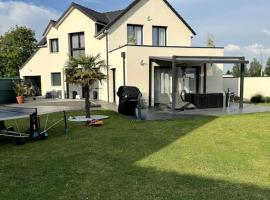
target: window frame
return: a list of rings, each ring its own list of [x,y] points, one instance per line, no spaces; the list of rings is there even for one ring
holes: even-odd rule
[[[85,33],[83,32],[75,32],[73,33],[69,33],[69,37],[70,49],[70,54],[73,58],[73,51],[83,51],[85,52]],[[78,37],[78,43],[79,41],[78,46],[80,47],[76,48],[73,48],[72,37],[75,35],[79,36]],[[83,35],[84,37],[84,47],[81,47],[81,35]]]
[[[61,72],[51,72],[51,86],[57,86],[62,86],[62,77],[61,76],[62,76]],[[58,84],[54,84],[54,79],[53,78],[54,76],[52,75],[55,75],[56,74],[60,75],[60,83],[59,85]]]
[[[152,26],[152,45],[157,47],[166,47],[167,45],[167,31],[168,27],[166,26]],[[160,45],[160,41],[159,38],[160,39],[159,35],[160,37],[160,33],[159,30],[161,29],[165,29],[165,45],[163,46],[164,45]],[[156,27],[158,31],[157,32],[157,39],[158,41],[157,40],[157,45],[154,45],[154,39],[153,34],[154,36],[154,30]]]
[[[59,39],[57,38],[54,38],[50,39],[50,44],[49,42],[50,46],[50,53],[58,53],[59,51]],[[56,47],[57,45],[57,47],[56,51],[53,51],[53,45],[52,45],[55,40],[57,43]]]
[[[143,46],[144,44],[144,37],[143,30],[144,26],[141,24],[127,24],[127,43],[128,45]],[[141,29],[141,44],[130,44],[128,40],[129,36],[128,30],[129,26],[132,26],[133,28],[136,27],[140,27]]]

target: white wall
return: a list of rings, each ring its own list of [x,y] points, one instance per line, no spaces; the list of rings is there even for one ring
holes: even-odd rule
[[[109,35],[109,50],[112,50],[121,46],[127,44],[127,24],[136,24],[143,25],[143,45],[152,45],[152,26],[167,26],[167,46],[191,46],[191,38],[193,34],[186,26],[184,23],[179,20],[179,19],[165,3],[163,0],[143,0],[138,3],[127,13],[110,28]]]
[[[137,86],[141,91],[145,99],[148,99],[149,87],[149,56],[168,56],[172,57],[173,55],[184,56],[224,56],[224,50],[215,48],[174,48],[140,47],[128,46],[127,49],[127,85],[133,86]],[[223,91],[222,83],[222,79],[223,65],[212,65],[208,66],[207,85],[207,92],[219,93]]]
[[[257,94],[259,94],[270,97],[270,77],[245,77],[244,84],[244,99],[249,100],[251,99],[251,97]],[[240,78],[223,78],[223,90],[226,91],[227,91],[229,87],[231,91],[236,93],[239,97],[240,95]]]
[[[105,39],[99,40],[94,37],[95,33],[95,22],[78,10],[76,9],[72,9],[63,21],[58,27],[52,27],[49,31],[47,35],[47,46],[39,49],[35,55],[30,60],[20,71],[20,75],[23,79],[24,76],[41,76],[41,87],[43,97],[48,91],[57,90],[65,90],[65,85],[63,77],[63,69],[69,57],[67,56],[70,54],[69,45],[69,34],[77,32],[85,32],[85,51],[86,55],[96,55],[97,53],[101,53],[102,59],[106,59],[106,50]],[[61,72],[62,86],[55,87],[51,85],[51,72]],[[51,53],[50,50],[49,40],[54,38],[58,38],[59,42],[59,52],[55,53]],[[102,86],[104,87],[103,91],[105,91],[99,95],[102,99],[106,99],[106,80]]]

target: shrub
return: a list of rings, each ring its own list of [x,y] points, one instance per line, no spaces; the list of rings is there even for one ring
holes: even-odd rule
[[[265,97],[264,99],[265,103],[270,103],[270,97]]]
[[[251,98],[251,102],[254,103],[263,103],[264,102],[264,98],[263,95],[259,94],[256,95],[255,95]]]

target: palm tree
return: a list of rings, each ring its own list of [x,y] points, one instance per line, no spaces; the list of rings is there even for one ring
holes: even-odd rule
[[[106,79],[106,75],[101,72],[101,67],[105,65],[105,61],[101,59],[100,53],[95,56],[81,56],[77,58],[75,58],[71,56],[70,57],[65,67],[66,81],[68,83],[70,83],[82,86],[84,90],[85,94],[85,106],[86,118],[90,118],[90,91],[91,87],[94,83],[99,82],[101,83],[102,80]]]

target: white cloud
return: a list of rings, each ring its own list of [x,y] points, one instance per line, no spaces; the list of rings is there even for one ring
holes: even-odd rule
[[[268,55],[270,56],[270,48],[268,48],[263,45],[258,43],[254,43],[247,46],[243,46],[243,47],[233,44],[228,44],[225,48],[225,53],[231,55],[249,56],[253,56],[255,57],[261,54]]]
[[[241,46],[230,44],[228,44],[225,48],[225,55],[230,56],[245,56],[247,60],[251,61],[254,58],[256,58],[263,61],[263,66],[266,63],[268,58],[270,58],[270,48],[267,47],[259,43],[255,43],[245,46]]]
[[[233,44],[229,44],[225,47],[225,51],[228,52],[234,52],[242,50],[241,49],[241,47],[237,45]]]
[[[270,36],[270,30],[264,28],[263,30],[263,34],[264,33],[268,36]]]
[[[250,53],[253,54],[258,54],[256,55],[261,54],[270,55],[270,48],[267,48],[265,47],[261,44],[256,43],[245,47],[245,50]]]
[[[48,23],[50,19],[57,19],[60,15],[60,13],[53,9],[48,8],[35,5],[31,3],[27,3],[20,1],[4,1],[6,2],[0,1],[0,17],[1,21],[0,26],[0,34],[2,34],[9,30],[10,28],[16,26],[14,25],[26,26],[34,30],[37,34],[37,38],[40,39],[41,35],[41,34]]]

